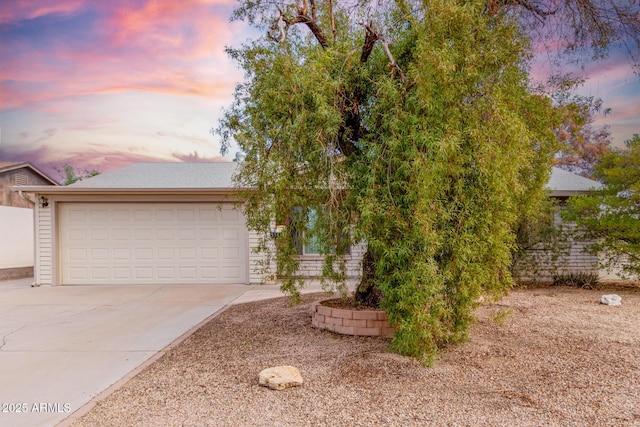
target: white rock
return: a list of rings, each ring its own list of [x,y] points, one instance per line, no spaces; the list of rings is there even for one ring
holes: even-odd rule
[[[607,295],[603,295],[600,300],[600,303],[612,306],[620,306],[621,304],[622,299],[619,295],[615,294],[611,294]]]
[[[291,387],[303,385],[303,379],[298,369],[292,366],[279,366],[277,367],[267,368],[260,372],[259,377],[259,384],[275,390],[282,390]]]

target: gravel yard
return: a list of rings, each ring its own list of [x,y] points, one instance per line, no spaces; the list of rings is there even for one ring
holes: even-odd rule
[[[291,306],[286,298],[244,304],[230,307],[104,400],[72,426],[493,426],[640,426],[640,288],[603,288],[595,290],[553,287],[518,289],[497,304],[480,307],[468,342],[444,351],[433,368],[424,367],[414,361],[387,351],[388,339],[341,336],[311,328],[310,303],[323,297],[322,293],[303,296],[303,305]],[[258,386],[257,375],[262,369],[279,365],[293,365],[300,369],[306,384],[279,392]],[[612,307],[598,304],[601,294],[616,293],[622,296],[622,307]]]

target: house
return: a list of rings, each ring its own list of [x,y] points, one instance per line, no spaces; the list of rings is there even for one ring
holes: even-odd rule
[[[550,250],[550,246],[554,246],[554,242],[547,242],[537,245],[526,251],[526,257],[516,264],[516,270],[521,280],[528,281],[552,282],[555,275],[580,274],[594,274],[607,281],[616,281],[621,279],[615,274],[600,270],[600,261],[597,255],[589,253],[584,249],[592,242],[576,240],[558,235],[559,239],[556,243],[556,250]],[[559,201],[559,206],[563,206],[568,198],[579,195],[588,195],[595,189],[600,189],[603,185],[598,182],[564,170],[554,167],[547,185],[551,197]],[[573,229],[573,225],[564,223],[556,213],[555,222],[556,226],[560,226],[566,231]]]
[[[0,162],[0,280],[21,278],[33,276],[34,256],[33,200],[17,192],[11,191],[11,187],[17,185],[57,186],[57,182],[32,165],[26,162]]]
[[[551,191],[550,196],[563,201],[572,196],[589,194],[594,189],[600,189],[603,185],[598,182],[570,172],[554,167],[548,183],[546,187]]]
[[[149,284],[165,283],[170,284],[256,284],[265,282],[261,267],[266,258],[255,250],[260,236],[247,229],[244,215],[238,205],[238,192],[243,190],[234,187],[232,177],[237,167],[237,163],[138,163],[64,187],[25,186],[13,188],[33,194],[37,199],[35,227],[37,232],[35,280],[36,284],[54,285]],[[300,276],[319,277],[323,258],[309,247],[301,252]],[[347,275],[358,276],[364,248],[361,244],[347,253]],[[587,182],[582,181],[572,190],[552,178],[552,195],[567,197],[571,191],[588,191]]]

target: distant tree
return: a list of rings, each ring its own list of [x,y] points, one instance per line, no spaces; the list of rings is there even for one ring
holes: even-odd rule
[[[552,97],[563,117],[562,124],[555,132],[560,144],[559,150],[554,160],[556,166],[567,171],[593,179],[594,167],[608,151],[611,141],[611,135],[608,127],[594,128],[592,124],[597,114],[601,113],[608,114],[611,110],[603,108],[602,100],[591,96],[576,95],[572,90],[584,83],[584,79],[566,76],[562,77],[552,77],[549,82]]]
[[[55,166],[54,169],[59,174],[62,185],[66,186],[100,174],[100,172],[94,169],[90,171],[85,169],[83,173],[76,172],[75,168],[68,164],[64,164],[61,169]]]
[[[612,149],[603,157],[602,162],[595,167],[595,176],[605,184],[603,188],[592,195],[571,198],[563,215],[565,219],[575,222],[577,227],[576,231],[582,240],[595,241],[588,248],[589,252],[600,256],[605,267],[622,266],[624,272],[633,277],[640,278],[640,135],[635,134],[633,138],[625,142],[626,149]]]
[[[596,129],[589,124],[585,124],[579,130],[577,129],[568,135],[566,139],[560,138],[561,149],[556,157],[554,162],[556,166],[567,171],[589,178],[594,178],[594,168],[601,160],[603,156],[607,153],[611,143],[611,134],[608,126]],[[569,126],[577,126],[574,124],[569,124]]]

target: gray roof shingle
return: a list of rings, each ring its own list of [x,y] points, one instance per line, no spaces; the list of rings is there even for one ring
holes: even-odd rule
[[[237,163],[227,162],[193,163],[137,163],[72,184],[68,188],[121,188],[144,189],[169,188],[188,188],[192,189],[233,188],[232,178],[237,168]]]
[[[564,170],[559,168],[553,167],[551,176],[546,186],[550,191],[564,191],[583,192],[587,192],[592,189],[598,189],[602,187],[601,183]]]
[[[227,190],[232,193],[235,188],[233,178],[239,164],[231,162],[218,162],[202,163],[161,162],[157,163],[137,163],[75,183],[67,187],[60,187],[54,192],[103,191],[107,190],[156,191],[164,189],[195,190]],[[561,197],[587,193],[592,190],[603,186],[598,182],[554,167],[546,187],[550,190],[552,196]]]

